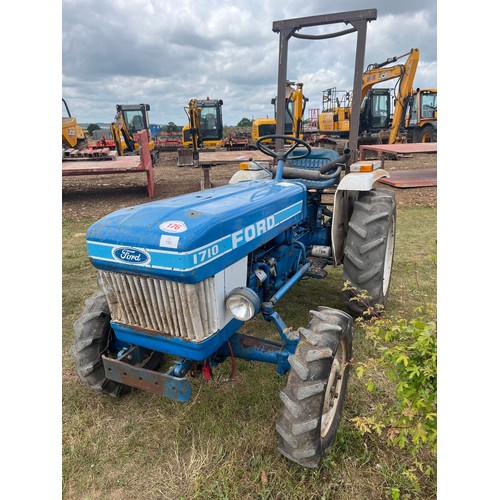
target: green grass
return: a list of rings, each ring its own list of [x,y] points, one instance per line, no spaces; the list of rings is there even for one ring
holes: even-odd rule
[[[63,498],[68,499],[100,499],[173,498],[197,499],[282,498],[313,499],[317,498],[354,499],[391,498],[391,488],[398,488],[402,498],[435,498],[435,480],[414,473],[411,455],[406,451],[388,447],[382,438],[372,435],[361,435],[350,420],[357,415],[369,415],[380,394],[368,392],[363,383],[353,375],[350,380],[343,419],[335,442],[318,469],[310,470],[288,461],[276,451],[278,437],[274,427],[281,411],[279,393],[287,379],[278,375],[273,366],[237,360],[234,381],[226,381],[230,367],[226,364],[216,368],[214,381],[194,379],[192,401],[183,404],[137,390],[119,400],[97,394],[77,380],[69,350],[72,342],[73,324],[81,312],[85,299],[96,290],[95,271],[88,261],[85,246],[85,232],[90,222],[64,218],[63,223],[63,361]],[[431,207],[399,209],[395,261],[390,301],[386,314],[407,317],[412,315],[414,308],[426,302],[436,303],[436,210]],[[298,327],[306,324],[309,310],[321,304],[344,309],[341,298],[342,272],[341,268],[332,270],[326,280],[305,279],[291,290],[277,307],[288,326]],[[244,326],[244,333],[273,338],[277,336],[272,325],[258,319]],[[357,331],[354,336],[354,363],[371,355],[372,345]]]

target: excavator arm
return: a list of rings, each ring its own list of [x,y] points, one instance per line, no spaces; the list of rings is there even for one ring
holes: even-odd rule
[[[306,104],[308,98],[303,95],[303,83],[291,82],[287,81],[287,91],[286,95],[287,103],[287,109],[288,107],[288,103],[292,103],[293,113],[291,112],[293,136],[301,139],[302,122]]]
[[[124,145],[122,141],[122,137],[125,143],[125,147],[130,151],[134,151],[134,140],[128,129],[122,112],[118,110],[114,120],[110,127],[112,136],[116,146],[119,156],[124,156],[125,151]]]
[[[395,100],[395,106],[389,138],[389,144],[393,144],[397,142],[401,142],[399,135],[401,127],[403,123],[405,110],[409,99],[412,93],[412,87],[418,65],[419,55],[418,49],[412,49],[408,58],[404,66],[404,72],[401,78]]]
[[[396,57],[391,58],[382,63],[369,65],[362,76],[362,86],[361,101],[365,97],[369,90],[376,84],[396,78],[401,78],[400,89],[403,83],[405,88],[409,88],[410,93],[419,60],[419,49],[412,49],[409,53]],[[399,64],[386,68],[385,66],[398,60],[408,55],[408,58],[405,64]]]
[[[189,128],[191,135],[193,147],[193,159],[198,161],[199,155],[198,150],[198,146],[200,134],[200,109],[197,105],[197,99],[191,99],[188,104],[187,112],[189,124]]]
[[[418,65],[419,57],[419,49],[411,49],[409,53],[396,57],[390,58],[382,63],[369,65],[362,77],[362,86],[361,99],[363,100],[369,91],[375,84],[394,79],[399,77],[399,84],[397,87],[397,94],[395,97],[395,105],[388,143],[392,144],[400,141],[399,134],[400,129],[403,122],[405,108],[412,91],[412,87]],[[409,56],[404,64],[397,64],[389,67],[385,67],[406,56]]]

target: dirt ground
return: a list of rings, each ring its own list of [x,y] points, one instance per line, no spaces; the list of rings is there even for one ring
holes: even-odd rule
[[[177,153],[161,151],[159,161],[155,167],[155,195],[151,201],[147,195],[147,182],[146,173],[95,175],[68,177],[62,178],[62,216],[77,220],[91,219],[95,220],[117,209],[200,190],[203,173],[202,168],[178,167],[176,163]],[[437,207],[437,187],[401,188],[394,188],[379,183],[378,187],[395,190],[398,206],[426,206]],[[415,154],[395,160],[385,160],[384,167],[387,171],[413,169],[437,168],[437,154]],[[210,172],[210,180],[215,183],[226,183],[239,168],[238,163],[213,167]]]

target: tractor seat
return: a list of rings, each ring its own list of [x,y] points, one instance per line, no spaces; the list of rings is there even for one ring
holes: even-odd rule
[[[291,153],[287,160],[290,166],[291,167],[314,171],[319,169],[321,166],[334,160],[340,156],[336,151],[330,149],[318,148],[312,148],[312,152],[309,156],[295,160],[293,158],[295,154],[298,155],[302,154],[302,150],[296,150]],[[303,183],[307,188],[316,189],[326,189],[338,183],[340,178],[340,174],[332,179],[318,181],[305,179],[292,179]]]

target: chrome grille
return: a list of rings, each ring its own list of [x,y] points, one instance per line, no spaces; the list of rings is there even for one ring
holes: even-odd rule
[[[218,328],[214,279],[210,278],[195,284],[186,284],[146,277],[103,271],[99,271],[103,288],[109,305],[112,319],[123,324],[142,328],[189,340],[199,341],[204,339],[216,332]]]

